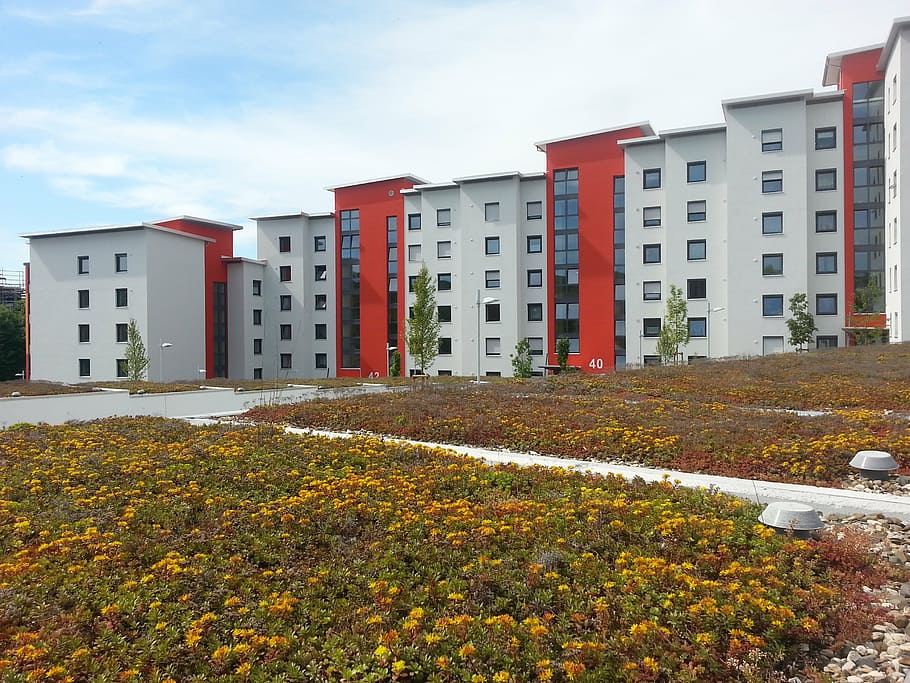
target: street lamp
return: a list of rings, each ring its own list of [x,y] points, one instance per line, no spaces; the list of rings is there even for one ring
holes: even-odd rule
[[[724,311],[725,307],[716,307],[712,308],[710,302],[706,302],[707,306],[706,327],[706,356],[709,361],[710,359],[710,321],[712,312],[717,312]]]
[[[387,367],[387,377],[390,377],[390,353],[397,350],[397,346],[392,346],[387,343],[386,345]]]
[[[481,290],[478,289],[476,298],[477,320],[477,366],[476,383],[480,384],[481,362],[481,305],[497,303],[501,300],[493,297],[487,297],[481,298]]]
[[[173,343],[167,342],[161,342],[159,352],[159,382],[163,382],[164,373],[163,360],[163,353],[165,349],[173,347]]]

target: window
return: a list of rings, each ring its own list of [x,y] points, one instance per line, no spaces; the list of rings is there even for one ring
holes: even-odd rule
[[[643,219],[643,227],[655,227],[661,225],[661,206],[652,206],[650,207],[644,207],[642,211]]]
[[[500,303],[489,303],[485,305],[485,322],[500,322],[501,318]]]
[[[88,288],[82,290],[78,290],[78,308],[82,309],[89,308],[90,297]],[[121,290],[117,290],[119,293]],[[125,293],[126,290],[122,290]]]
[[[643,264],[656,264],[661,262],[661,244],[645,244],[643,247]]]
[[[489,289],[498,288],[500,287],[500,270],[489,270],[485,272],[485,287]]]
[[[762,351],[763,355],[769,355],[783,353],[784,347],[784,340],[782,336],[764,336],[762,339]]]
[[[762,193],[778,193],[783,191],[783,172],[779,170],[774,171],[766,171],[762,173]]]
[[[538,220],[542,218],[542,201],[531,201],[526,204],[527,212],[527,220]]]
[[[263,342],[262,338],[253,338],[253,355],[262,355],[262,342]]]
[[[447,227],[451,226],[451,208],[444,208],[442,209],[437,209],[437,227]]]
[[[262,309],[253,309],[252,313],[253,325],[262,325]]]
[[[279,253],[286,253],[291,251],[291,236],[279,236]]]
[[[485,348],[487,356],[497,356],[501,355],[501,338],[485,338]]]
[[[643,189],[656,189],[661,187],[661,168],[643,169]]]
[[[695,162],[689,162],[687,165],[687,183],[706,182],[706,161],[699,161]]]
[[[819,169],[815,171],[816,191],[828,191],[837,190],[836,169]]]
[[[542,269],[531,269],[527,271],[527,287],[542,287]]]
[[[87,324],[78,324],[78,339],[80,343],[88,343],[90,340],[90,326]]]
[[[314,364],[317,369],[324,369],[328,367],[327,362],[327,353],[316,353],[314,357]]]
[[[642,323],[642,336],[647,338],[658,337],[661,329],[661,318],[643,318]]]
[[[542,356],[544,347],[543,341],[543,337],[528,337],[527,340],[530,347],[530,351],[531,355]]]
[[[646,281],[642,283],[643,287],[643,300],[648,301],[656,301],[661,299],[661,281]]]
[[[439,355],[452,355],[452,339],[448,337],[440,337],[438,341],[438,351]]]
[[[485,237],[485,255],[496,255],[500,254],[500,238],[496,236],[491,237]]]
[[[452,245],[451,241],[438,241],[437,244],[437,258],[443,259],[447,259],[451,258],[452,253],[451,249]]]
[[[449,304],[444,306],[437,306],[437,318],[439,322],[451,322],[452,318],[451,307]]]
[[[815,150],[836,149],[836,127],[815,128]]]
[[[527,253],[542,253],[542,236],[538,235],[532,235],[527,237]]]
[[[779,234],[783,232],[783,216],[782,212],[771,212],[762,214],[762,234],[768,235],[771,234]]]
[[[314,327],[314,339],[319,340],[323,340],[327,339],[327,325],[324,323],[317,323]]]
[[[782,142],[782,129],[777,128],[775,129],[766,129],[761,131],[761,151],[766,152],[781,151],[783,147]]]
[[[687,260],[693,261],[694,260],[706,260],[706,240],[701,239],[699,240],[687,240]]]
[[[417,277],[416,275],[408,276],[408,292],[413,293],[415,290],[416,285]]]
[[[694,279],[687,279],[687,299],[707,299],[707,293],[706,278],[696,278]]]
[[[291,295],[280,295],[280,311],[291,311]]]
[[[124,359],[116,359],[116,374],[117,378],[124,378],[128,377],[128,369],[129,367],[127,359]]]
[[[126,343],[128,340],[128,323],[117,323],[115,327],[115,338],[117,343]]]
[[[527,306],[527,318],[529,322],[542,321],[543,319],[543,303],[529,303]]]
[[[89,256],[77,256],[77,274],[89,274]]]
[[[421,214],[408,214],[408,230],[421,230]]]
[[[325,281],[327,278],[327,265],[315,265],[314,268],[315,281]]]
[[[816,274],[832,274],[837,273],[837,252],[820,252],[816,254]]]
[[[127,253],[115,253],[115,272],[127,272]]]
[[[253,379],[256,380],[262,380],[263,378],[263,369],[260,367],[258,367],[253,369]]]
[[[498,202],[484,203],[484,218],[485,222],[495,222],[500,220],[500,206]]]
[[[766,317],[778,317],[783,316],[783,295],[777,294],[772,295],[763,295],[762,300],[762,315]]]
[[[783,275],[783,253],[769,253],[762,255],[762,276],[778,276]]]
[[[327,294],[315,294],[315,310],[327,310]],[[291,310],[289,305],[287,310]],[[290,299],[290,297],[287,298]]]
[[[817,211],[815,217],[815,229],[817,233],[832,232],[837,232],[837,211]]]
[[[820,335],[816,337],[816,347],[819,349],[834,348],[838,348],[838,337],[835,335]]]
[[[437,275],[437,291],[448,291],[452,289],[452,277],[451,273],[441,273]]]
[[[291,324],[281,324],[279,329],[280,335],[280,340],[292,340],[292,328]]]
[[[827,293],[823,294],[816,294],[816,315],[837,315],[837,294],[831,293]]]
[[[688,318],[688,329],[690,337],[699,338],[703,338],[707,336],[707,322],[705,317],[697,317],[695,318]]]
[[[292,368],[292,354],[288,353],[280,353],[280,365],[281,369],[288,369]]]
[[[687,218],[688,222],[702,222],[706,220],[706,201],[702,200],[690,201],[687,204]]]
[[[408,260],[411,262],[417,262],[421,261],[421,257],[422,251],[421,245],[408,245]]]
[[[255,296],[261,296],[261,290],[262,280],[253,279],[252,282],[252,294]]]
[[[327,247],[327,242],[325,236],[314,236],[314,252],[325,252]]]
[[[82,358],[78,360],[79,368],[79,377],[89,377],[91,374],[91,363],[90,359]]]
[[[291,280],[291,266],[287,265],[279,266],[279,280],[282,282],[287,282]]]

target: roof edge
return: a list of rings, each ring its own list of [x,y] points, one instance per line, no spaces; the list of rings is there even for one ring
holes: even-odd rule
[[[591,131],[545,140],[534,143],[535,147],[542,152],[546,152],[546,147],[551,144],[555,144],[582,138],[617,132],[625,129],[638,128],[646,135],[654,135],[654,130],[648,120]]]
[[[415,184],[428,184],[429,181],[418,176],[408,172],[406,173],[358,181],[343,183],[324,187],[325,190],[332,192],[342,189],[402,179],[411,181]]]

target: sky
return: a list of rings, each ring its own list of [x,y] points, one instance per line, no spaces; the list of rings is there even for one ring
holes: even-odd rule
[[[0,269],[20,270],[29,252],[19,233],[156,220],[185,214],[245,225],[235,236],[235,253],[256,256],[252,216],[301,210],[315,212],[333,209],[333,198],[325,186],[410,172],[435,183],[480,173],[544,170],[546,158],[533,147],[536,141],[647,120],[658,130],[722,121],[722,99],[820,86],[826,54],[885,41],[893,19],[910,13],[907,0],[762,0],[657,0],[619,3],[612,0],[462,0],[411,2],[400,0],[269,0],[265,2],[222,0],[0,0]]]

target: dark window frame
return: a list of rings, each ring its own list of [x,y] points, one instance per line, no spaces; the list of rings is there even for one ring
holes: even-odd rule
[[[283,236],[278,236],[278,247],[279,253],[289,253],[291,250],[291,236],[287,235]]]
[[[543,322],[543,303],[533,302],[531,303],[527,303],[527,318],[528,322]]]
[[[486,270],[484,274],[485,278],[485,289],[497,289],[501,288],[501,271],[497,269],[492,269],[490,270]]]
[[[451,227],[452,221],[451,212],[451,208],[437,208],[436,212],[437,214],[437,218],[436,223],[437,227]],[[443,220],[443,212],[447,212],[447,218]]]
[[[761,223],[762,235],[766,235],[783,234],[784,230],[784,216],[782,211],[777,211],[773,212],[763,212],[761,216]],[[769,227],[774,227],[769,219],[775,219],[779,218],[779,229],[775,230],[770,230]]]
[[[815,150],[837,149],[837,126],[815,127]],[[830,139],[830,144],[825,143],[829,139]],[[830,138],[825,137],[830,133]],[[824,137],[820,138],[820,133]]]
[[[279,267],[279,282],[290,282],[292,279],[292,269],[290,265],[283,265]]]
[[[279,300],[279,311],[290,311],[292,308],[292,295],[280,295]]]
[[[537,288],[543,286],[543,269],[527,269],[527,286],[530,288]],[[533,283],[537,281],[537,285]]]
[[[662,211],[661,206],[648,206],[642,208],[642,227],[659,227],[662,223]],[[655,213],[656,209],[656,217],[653,215],[648,218],[648,212]]]
[[[838,315],[838,295],[835,293],[817,293],[815,296],[815,315],[824,316],[834,316]],[[821,302],[833,302],[833,310],[821,310],[827,306],[823,307]]]
[[[77,274],[79,275],[90,274],[90,260],[89,256],[85,255],[76,256],[77,260]]]
[[[501,255],[501,238],[498,236],[487,236],[484,243],[485,249],[485,255],[491,255],[496,256]]]
[[[687,300],[707,300],[707,278],[688,278],[687,281],[686,296]]]
[[[85,323],[81,324],[78,324],[77,329],[78,330],[77,337],[79,343],[90,343],[90,325]]]
[[[115,261],[115,273],[121,273],[128,272],[128,253],[114,253]]]
[[[695,239],[693,240],[687,240],[687,261],[703,261],[707,259],[707,239]],[[697,257],[692,257],[692,251],[693,247],[697,247],[699,245],[703,246],[703,256]]]
[[[654,189],[660,189],[662,181],[661,175],[662,173],[662,168],[649,168],[642,170],[642,186],[643,190]]]
[[[642,337],[647,338],[654,338],[659,337],[662,326],[662,319],[658,317],[659,318],[648,317],[650,318],[642,318]]]
[[[773,253],[762,253],[762,276],[773,277],[781,276],[784,274],[783,253],[779,252]],[[779,264],[779,268],[774,267],[775,262]]]
[[[451,273],[438,273],[437,276],[437,291],[451,291],[453,282]]]
[[[816,258],[816,274],[838,274],[838,265],[837,252],[816,252],[815,256]],[[820,267],[830,259],[833,259],[833,269],[823,269]]]
[[[835,233],[838,231],[837,222],[837,218],[838,212],[835,210],[826,210],[822,211],[816,211],[815,216],[815,233]],[[821,223],[819,219],[822,219],[833,218],[833,228],[829,229],[826,226],[825,229],[820,229]]]
[[[651,243],[642,245],[642,252],[643,264],[660,264],[662,261],[662,245],[659,243]],[[656,260],[653,256],[656,249]]]
[[[662,297],[662,284],[660,280],[654,280],[650,281],[642,281],[642,301],[660,301]],[[648,292],[648,285],[657,285],[656,292]]]
[[[86,309],[90,308],[90,290],[86,289],[77,290],[77,307],[80,309]],[[116,301],[116,294],[115,296],[115,303]]]
[[[527,254],[543,253],[543,235],[529,235],[526,239],[526,244]]]
[[[543,202],[538,200],[536,201],[528,201],[526,204],[526,220],[540,220],[543,216]],[[532,206],[536,204],[536,211],[532,214]]]
[[[762,172],[761,182],[762,194],[777,194],[783,192],[783,169],[776,169]],[[775,176],[779,173],[779,177]]]
[[[697,183],[706,182],[707,175],[706,174],[706,160],[700,160],[702,161],[688,162],[687,165],[687,183]],[[693,171],[701,168],[701,178],[693,179]]]
[[[762,317],[770,317],[781,318],[784,314],[784,298],[782,294],[767,294],[762,296]]]
[[[325,235],[318,235],[314,237],[314,252],[325,252],[327,249],[327,239]]]
[[[762,153],[769,152],[783,151],[783,132],[782,128],[771,128],[769,129],[762,129],[760,136],[761,146]],[[771,138],[770,134],[779,133],[779,140],[771,140],[765,141],[766,132]]]
[[[815,172],[815,188],[817,192],[822,192],[837,191],[837,168],[826,168],[824,169],[817,169]],[[831,185],[822,187],[820,183],[827,178],[831,179]]]
[[[691,223],[696,222],[706,222],[707,206],[707,200],[691,200],[687,202],[687,222]],[[693,205],[697,205],[700,204],[704,207],[702,211],[693,210]]]

